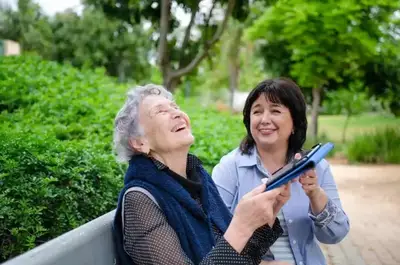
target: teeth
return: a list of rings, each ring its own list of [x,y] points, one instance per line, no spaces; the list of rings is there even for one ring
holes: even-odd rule
[[[182,129],[185,129],[186,127],[186,125],[181,125],[175,129],[174,128],[174,132],[176,132]]]

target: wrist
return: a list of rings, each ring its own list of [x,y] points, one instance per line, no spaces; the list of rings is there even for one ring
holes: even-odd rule
[[[309,197],[310,201],[313,201],[321,197],[322,194],[324,194],[324,192],[320,186],[317,186],[319,187],[314,190],[310,191],[307,195]]]
[[[255,230],[248,227],[244,225],[241,225],[234,217],[231,222],[224,235],[225,240],[239,253],[241,253],[244,248],[249,240],[253,234]]]

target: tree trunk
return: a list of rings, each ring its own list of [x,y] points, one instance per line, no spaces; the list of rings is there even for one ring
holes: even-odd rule
[[[174,92],[177,87],[177,86],[181,84],[181,82],[180,78],[176,78],[172,79],[168,79],[170,80],[163,86],[169,91],[172,92]]]
[[[229,44],[228,59],[229,76],[230,96],[230,106],[232,111],[233,111],[234,101],[234,94],[235,92],[238,88],[239,77],[240,63],[240,55],[241,39],[243,31],[241,25],[237,25],[234,29],[233,28],[234,32],[232,39],[231,39]],[[233,23],[236,24],[238,23]]]
[[[228,4],[225,12],[224,17],[221,23],[210,40],[206,41],[203,47],[200,48],[197,54],[186,66],[182,67],[178,67],[178,69],[172,69],[171,67],[169,55],[168,50],[167,34],[169,29],[168,24],[170,16],[171,0],[161,0],[161,17],[160,21],[161,25],[160,28],[159,55],[159,66],[161,71],[163,75],[163,83],[166,88],[173,92],[176,87],[179,83],[181,78],[191,72],[200,64],[203,59],[207,57],[209,51],[215,44],[220,38],[225,29],[232,12],[235,5],[236,0],[228,0]]]
[[[229,77],[230,95],[230,106],[233,111],[234,99],[234,94],[238,87],[238,76],[239,72],[238,65],[234,62],[230,62],[229,65]]]
[[[168,42],[167,37],[169,30],[170,11],[171,7],[171,0],[161,0],[161,4],[160,25],[160,34],[158,50],[158,61],[159,67],[163,77],[163,86],[167,88],[170,81],[170,64],[168,48]]]
[[[125,82],[126,80],[125,65],[125,61],[121,60],[119,64],[118,65],[117,69],[118,73],[118,82],[121,83]]]
[[[345,140],[346,134],[346,130],[347,132],[348,123],[351,115],[349,112],[346,117],[342,134],[342,142],[345,143],[346,139]]]
[[[313,88],[312,92],[313,98],[312,108],[311,119],[311,137],[313,141],[316,141],[318,137],[318,117],[320,104],[321,98],[321,88]]]

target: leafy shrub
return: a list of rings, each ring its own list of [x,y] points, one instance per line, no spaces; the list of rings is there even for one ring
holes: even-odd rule
[[[63,66],[53,62],[42,61],[39,57],[0,57],[0,147],[2,151],[0,155],[0,244],[1,251],[0,261],[10,258],[70,230],[111,210],[115,207],[124,171],[115,161],[111,152],[111,140],[113,121],[116,112],[124,100],[127,88],[116,83],[98,71],[79,71],[68,65]]]
[[[6,259],[68,231],[114,208],[117,197],[117,193],[122,183],[121,176],[121,170],[114,161],[111,154],[98,151],[99,146],[86,143],[63,142],[51,137],[21,133],[13,131],[0,131],[0,138],[0,190],[0,246],[2,250],[1,259]]]
[[[347,154],[349,161],[353,162],[376,163],[400,163],[400,131],[399,127],[386,127],[384,128],[378,129],[373,132],[358,136],[350,143],[347,150]]]
[[[25,130],[34,133],[50,132],[55,134],[60,140],[85,139],[96,137],[110,137],[112,132],[112,122],[119,107],[125,96],[127,88],[116,83],[113,79],[107,77],[100,71],[91,71],[87,70],[79,71],[71,66],[67,65],[62,66],[54,62],[43,61],[38,57],[20,56],[22,57],[2,57],[0,63],[0,110],[3,114],[0,121],[6,120]]]

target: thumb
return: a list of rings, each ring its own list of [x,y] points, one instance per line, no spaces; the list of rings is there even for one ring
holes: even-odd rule
[[[274,200],[281,192],[281,188],[276,188],[265,192],[261,195],[259,196],[262,196],[266,199],[270,200]]]
[[[258,186],[245,195],[247,197],[251,197],[255,196],[264,192],[266,188],[266,184],[262,184]]]

